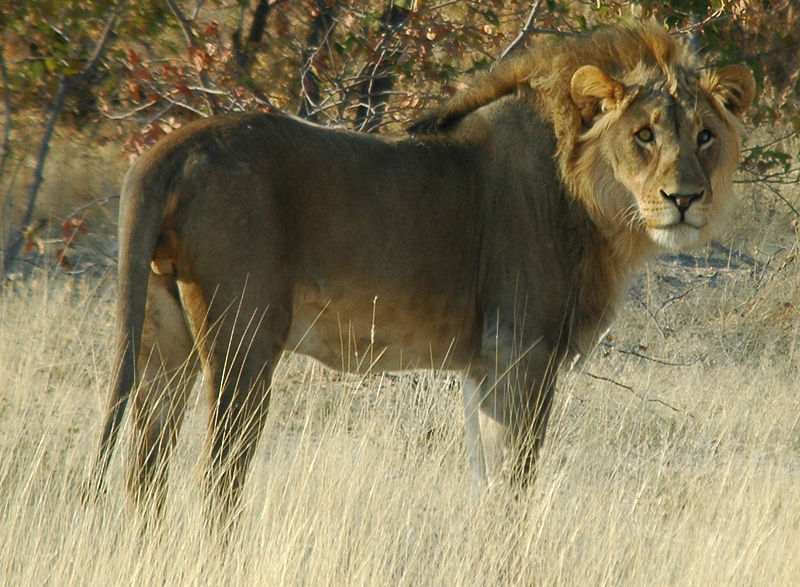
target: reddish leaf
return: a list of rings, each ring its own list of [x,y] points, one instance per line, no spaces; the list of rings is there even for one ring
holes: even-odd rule
[[[184,83],[179,80],[174,80],[173,83],[176,88],[180,93],[185,95],[189,97],[193,97],[193,93],[191,91]]]
[[[128,50],[128,55],[131,68],[135,67],[140,63],[140,59],[138,55],[133,49],[129,47]]]
[[[72,265],[67,258],[65,254],[65,249],[57,249],[55,255],[58,263],[60,267],[67,270],[72,269]]]
[[[61,231],[64,238],[64,245],[68,248],[73,248],[73,244],[79,234],[88,234],[88,228],[83,220],[77,217],[73,217],[63,221],[61,227]]]
[[[153,123],[152,122],[141,136],[147,141],[154,142],[166,135],[166,132],[162,129],[160,125]]]
[[[142,102],[142,94],[140,86],[138,83],[131,81],[127,83],[129,92],[134,100],[138,102]]]
[[[212,21],[204,28],[204,34],[207,36],[218,35],[218,21]]]
[[[44,240],[40,237],[36,237],[26,241],[23,250],[23,254],[27,255],[36,252],[41,255],[45,254],[44,253]]]
[[[189,56],[189,60],[194,63],[197,70],[201,71],[207,68],[211,64],[212,58],[206,51],[191,45],[188,50]]]

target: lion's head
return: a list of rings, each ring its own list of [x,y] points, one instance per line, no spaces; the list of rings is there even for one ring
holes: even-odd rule
[[[642,54],[634,68],[608,71],[595,65],[584,65],[573,73],[570,82],[570,98],[580,112],[582,128],[565,166],[568,177],[606,222],[626,221],[641,229],[655,244],[668,249],[679,249],[709,239],[730,200],[731,180],[740,151],[738,117],[754,98],[755,85],[750,71],[740,66],[729,66],[713,72],[703,70],[691,55],[659,29],[646,28],[638,32],[650,42],[637,46],[650,48],[650,55]],[[617,181],[611,184],[599,178],[611,176]]]
[[[629,257],[640,257],[649,244],[675,250],[706,241],[716,230],[731,199],[731,179],[739,159],[741,126],[740,117],[754,98],[756,82],[748,69],[735,65],[714,69],[687,45],[653,21],[626,28],[612,27],[581,37],[540,41],[530,53],[497,68],[487,79],[435,110],[414,127],[413,131],[445,129],[473,109],[505,94],[533,92],[532,97],[553,125],[558,141],[558,160],[563,179],[575,197],[584,202],[594,221],[615,248]]]

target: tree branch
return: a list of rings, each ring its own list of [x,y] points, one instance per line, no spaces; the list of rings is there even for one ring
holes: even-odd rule
[[[358,131],[374,132],[381,124],[390,93],[394,86],[395,78],[391,70],[396,64],[404,50],[404,42],[401,33],[414,9],[414,2],[407,2],[408,6],[398,4],[392,0],[388,0],[381,18],[381,39],[377,52],[378,58],[363,68],[361,76],[367,76],[360,85],[354,125]]]
[[[125,2],[120,2],[107,20],[100,37],[89,60],[75,78],[70,78],[74,88],[85,82],[95,69],[104,51],[113,31],[113,28]]]
[[[307,32],[305,45],[302,52],[302,64],[300,73],[301,83],[301,102],[298,115],[309,120],[316,121],[319,112],[320,94],[319,79],[314,69],[313,60],[327,42],[336,25],[336,13],[338,9],[337,3],[329,5],[323,0],[318,0],[317,15],[312,21]]]
[[[2,147],[0,147],[0,178],[3,178],[6,163],[10,152],[10,135],[12,124],[12,108],[8,75],[3,54],[2,48],[0,48],[0,77],[2,80],[4,96],[3,98],[5,113],[4,127],[2,143]]]
[[[501,54],[498,58],[497,62],[501,61],[520,46],[532,33],[535,29],[534,24],[535,18],[543,0],[536,0],[533,5],[530,11],[526,21],[517,37],[512,42]]]
[[[64,106],[68,93],[79,87],[89,79],[100,60],[109,39],[120,10],[124,3],[120,3],[115,10],[108,18],[100,37],[97,42],[90,58],[78,74],[70,75],[62,74],[59,80],[59,86],[55,97],[47,115],[44,130],[38,151],[37,160],[33,175],[33,180],[30,187],[25,210],[19,225],[23,227],[30,224],[40,188],[44,178],[43,171],[55,125]],[[3,275],[7,272],[22,246],[24,239],[23,235],[21,231],[9,236],[9,241],[5,248],[3,262]]]
[[[188,47],[194,49],[198,49],[198,45],[192,30],[192,24],[185,16],[177,4],[175,0],[166,0],[168,6],[178,21],[185,38]],[[207,74],[202,68],[198,68],[198,76],[200,83],[204,90],[210,91],[210,85]],[[210,114],[215,114],[216,110],[208,93],[204,91],[204,98]]]
[[[610,383],[616,386],[626,390],[635,396],[641,401],[655,403],[659,404],[679,414],[683,413],[682,410],[664,401],[657,398],[651,398],[642,396],[631,386],[617,381],[611,378],[594,374],[589,372],[584,371],[584,374],[593,379],[594,379]]]

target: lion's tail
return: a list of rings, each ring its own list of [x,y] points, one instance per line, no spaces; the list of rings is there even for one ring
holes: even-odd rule
[[[164,218],[173,182],[184,159],[179,152],[170,156],[154,157],[157,148],[144,155],[128,172],[121,191],[118,236],[118,288],[116,314],[116,326],[115,371],[113,383],[109,390],[105,418],[97,455],[84,498],[89,499],[102,492],[105,474],[109,465],[129,397],[135,381],[135,366],[141,342],[151,261]]]

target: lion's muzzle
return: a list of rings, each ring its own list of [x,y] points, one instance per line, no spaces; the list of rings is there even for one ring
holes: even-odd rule
[[[681,193],[667,193],[663,190],[660,191],[663,198],[673,203],[680,214],[680,221],[685,222],[685,214],[694,202],[699,200],[703,197],[704,193],[702,190],[698,192],[685,194]]]

